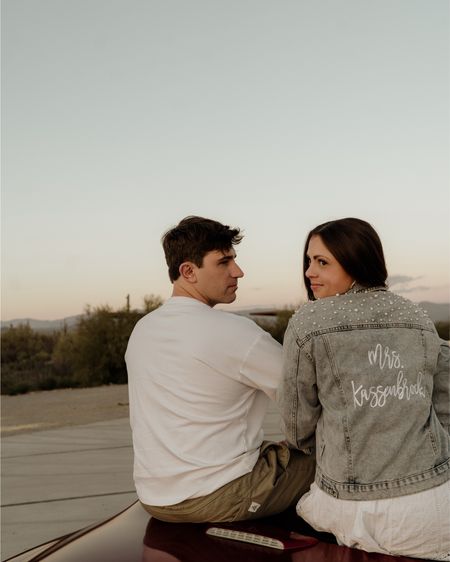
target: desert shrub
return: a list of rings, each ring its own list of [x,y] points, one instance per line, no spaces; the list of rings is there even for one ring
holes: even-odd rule
[[[87,309],[76,327],[71,330],[66,329],[51,334],[33,331],[28,324],[2,330],[1,337],[2,353],[1,360],[2,366],[1,389],[2,394],[17,394],[37,390],[51,390],[57,388],[93,386],[108,384],[122,384],[128,382],[124,356],[128,340],[135,324],[143,316],[161,305],[162,301],[158,296],[151,295],[144,297],[143,310],[130,310],[128,306],[124,309],[114,310],[107,306]]]
[[[286,308],[277,311],[274,321],[270,322],[266,320],[255,320],[261,327],[272,335],[272,337],[282,344],[283,342],[285,332],[289,321],[295,310],[290,308]]]
[[[450,341],[450,323],[448,322],[437,322],[435,325],[436,329],[438,333],[441,338],[447,341]]]
[[[53,355],[53,362],[56,373],[72,380],[81,386],[96,386],[104,384],[123,384],[127,382],[127,373],[124,357],[129,337],[137,321],[145,314],[160,306],[162,302],[160,298],[152,296],[144,297],[144,310],[131,310],[127,308],[114,311],[108,306],[99,307],[92,309],[88,308],[74,331],[62,333],[56,345]]]
[[[17,394],[39,389],[43,381],[51,375],[52,368],[51,361],[52,352],[58,337],[58,333],[43,333],[32,330],[28,324],[16,325],[1,331],[1,366],[2,370],[1,383],[1,394]]]

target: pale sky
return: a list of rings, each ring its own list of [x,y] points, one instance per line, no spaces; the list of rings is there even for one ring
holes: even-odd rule
[[[2,320],[20,318],[55,319],[82,313],[86,305],[122,307],[129,293],[132,307],[140,308],[144,295],[152,293],[168,299],[171,291],[159,238],[187,214],[203,215],[243,229],[246,236],[238,248],[238,262],[245,272],[234,307],[295,305],[306,297],[301,282],[301,253],[307,231],[324,221],[353,215],[371,222],[382,238],[393,289],[415,301],[450,301],[449,90],[449,2],[442,0],[2,0]]]

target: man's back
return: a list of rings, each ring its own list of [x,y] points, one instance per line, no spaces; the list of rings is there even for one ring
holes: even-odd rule
[[[140,500],[149,505],[171,505],[192,497],[203,496],[251,470],[255,464],[263,438],[262,423],[267,407],[268,397],[273,398],[280,378],[281,346],[251,320],[217,310],[195,299],[186,297],[172,297],[161,307],[138,322],[130,339],[126,355],[129,378],[130,414],[135,454],[135,481]]]

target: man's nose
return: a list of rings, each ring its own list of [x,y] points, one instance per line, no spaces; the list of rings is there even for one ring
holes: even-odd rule
[[[236,278],[240,278],[244,276],[244,272],[243,271],[237,264],[238,263],[234,263],[234,268],[232,272],[232,276]]]

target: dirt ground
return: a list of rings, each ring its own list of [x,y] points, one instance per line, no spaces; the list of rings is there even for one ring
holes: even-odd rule
[[[42,391],[13,396],[1,396],[1,436],[32,432],[72,425],[81,425],[129,416],[128,397],[128,385],[109,385],[100,387],[77,389],[59,389],[48,391]]]

